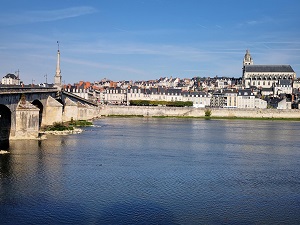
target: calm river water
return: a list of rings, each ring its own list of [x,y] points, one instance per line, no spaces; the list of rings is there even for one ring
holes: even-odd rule
[[[65,136],[48,136],[47,140],[14,141],[10,143],[10,154],[0,155],[0,224],[300,224],[300,161],[299,122],[275,121],[213,120],[193,119],[118,118],[105,118],[94,122],[95,126],[87,128],[80,134]]]

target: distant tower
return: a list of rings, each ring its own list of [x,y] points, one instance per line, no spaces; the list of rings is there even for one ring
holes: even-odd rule
[[[247,48],[246,53],[243,60],[243,67],[246,65],[253,65],[253,60],[248,49]]]
[[[246,74],[245,76],[246,72],[246,66],[251,65],[253,65],[253,60],[248,49],[247,48],[246,53],[243,60],[243,69],[242,67],[243,73],[242,78],[243,86],[245,87],[249,87],[250,85],[251,80]]]
[[[56,88],[61,89],[62,85],[61,80],[62,82],[62,79],[60,67],[60,54],[59,47],[59,43],[57,40],[58,47],[57,56],[57,60],[56,73],[54,77],[54,87],[58,87]]]

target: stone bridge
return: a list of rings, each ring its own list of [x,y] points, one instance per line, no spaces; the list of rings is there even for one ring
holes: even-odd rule
[[[38,138],[41,126],[50,125],[56,122],[63,122],[73,120],[86,120],[94,118],[101,114],[99,112],[99,107],[94,103],[67,92],[59,91],[55,88],[32,88],[16,87],[18,88],[0,87],[0,147],[8,145],[10,139],[31,139]]]

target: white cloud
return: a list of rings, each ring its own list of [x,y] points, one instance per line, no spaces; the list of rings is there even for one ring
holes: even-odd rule
[[[20,12],[11,16],[11,14],[6,13],[2,13],[0,16],[0,25],[10,25],[23,24],[32,23],[43,22],[60,20],[68,18],[76,17],[80,16],[97,12],[96,8],[91,7],[83,6],[81,7],[73,7],[64,9],[52,10],[29,11]]]

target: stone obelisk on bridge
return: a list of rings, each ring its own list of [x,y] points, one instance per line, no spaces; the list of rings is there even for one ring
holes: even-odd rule
[[[60,90],[61,90],[62,86],[62,79],[60,67],[60,57],[59,42],[57,41],[58,46],[57,57],[56,73],[54,77],[54,87],[55,87]]]

